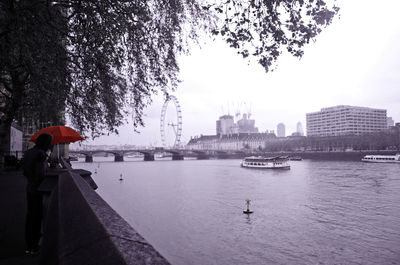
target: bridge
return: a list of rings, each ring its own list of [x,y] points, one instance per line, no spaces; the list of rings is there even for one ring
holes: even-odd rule
[[[113,154],[115,162],[124,161],[124,155],[135,154],[143,154],[144,161],[155,161],[155,153],[170,153],[172,160],[183,160],[185,156],[188,157],[196,157],[198,160],[203,159],[217,158],[218,159],[225,159],[242,158],[248,156],[264,156],[268,157],[281,156],[299,156],[305,159],[328,160],[338,160],[359,161],[364,156],[368,154],[381,155],[392,155],[397,152],[392,150],[362,151],[301,151],[279,152],[258,151],[250,150],[204,150],[182,149],[134,149],[130,150],[84,150],[82,151],[72,150],[68,153],[76,155],[80,154],[85,156],[85,162],[93,162],[93,155],[97,154],[106,153]]]
[[[125,149],[117,150],[119,149],[111,150],[97,150],[70,150],[69,153],[71,155],[85,155],[85,162],[93,162],[93,156],[100,154],[109,154],[114,155],[114,162],[120,162],[124,161],[124,156],[136,154],[140,154],[143,155],[144,161],[155,161],[155,154],[160,153],[167,153],[171,154],[172,160],[183,160],[185,156],[190,157],[195,157],[200,160],[201,159],[209,159],[210,157],[217,156],[219,152],[221,155],[230,153],[228,152],[202,150],[182,149]]]

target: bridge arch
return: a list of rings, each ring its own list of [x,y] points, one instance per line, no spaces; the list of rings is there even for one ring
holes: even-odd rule
[[[70,156],[71,154],[75,154],[79,155],[80,154],[85,156],[85,162],[93,162],[93,157],[89,151],[69,151]]]
[[[85,162],[93,162],[93,155],[95,154],[104,153],[108,154],[109,153],[114,155],[114,160],[115,162],[119,162],[123,161],[123,156],[120,152],[108,150],[94,150],[90,151],[70,151],[70,154],[81,154],[85,155]]]
[[[133,149],[129,150],[121,150],[120,152],[122,156],[129,154],[136,153],[140,153],[144,155],[144,161],[154,161],[154,151],[152,150],[144,150],[136,149]]]

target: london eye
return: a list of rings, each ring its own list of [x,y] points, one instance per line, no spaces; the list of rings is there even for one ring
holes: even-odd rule
[[[178,99],[174,96],[171,95],[167,96],[164,103],[162,107],[160,122],[160,126],[161,140],[162,144],[164,147],[168,147],[167,145],[166,132],[170,126],[172,128],[174,136],[174,143],[172,147],[174,148],[178,148],[180,147],[180,143],[182,132],[182,114],[180,105]],[[172,102],[174,106],[175,110],[175,116],[173,121],[166,122],[166,113],[170,102]]]

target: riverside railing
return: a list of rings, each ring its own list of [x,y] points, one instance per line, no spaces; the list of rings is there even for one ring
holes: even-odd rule
[[[64,264],[83,265],[95,264],[100,265],[117,264],[170,264],[167,260],[162,256],[94,191],[95,184],[89,176],[83,177],[78,173],[84,174],[78,170],[74,170],[63,159],[64,169],[59,170],[52,177],[58,179],[47,182],[52,184],[41,188],[45,190],[52,186],[51,192],[47,198],[43,238],[41,250],[41,264]]]

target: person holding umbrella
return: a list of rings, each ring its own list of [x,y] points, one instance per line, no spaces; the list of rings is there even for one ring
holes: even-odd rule
[[[52,149],[53,136],[49,134],[43,133],[37,137],[35,146],[25,152],[23,160],[23,173],[27,180],[27,212],[25,228],[25,236],[27,248],[26,253],[29,254],[37,254],[39,250],[39,241],[41,237],[41,228],[43,212],[43,198],[42,193],[38,191],[38,187],[42,182],[45,176],[48,166],[47,159]]]
[[[59,144],[68,143],[72,143],[77,141],[84,140],[84,138],[77,132],[73,129],[67,126],[51,126],[42,129],[37,132],[33,135],[29,141],[34,142],[36,142],[37,138],[42,134],[44,133],[49,134],[53,136],[53,139],[52,144],[57,145],[57,163],[59,163],[60,156],[59,153]]]

